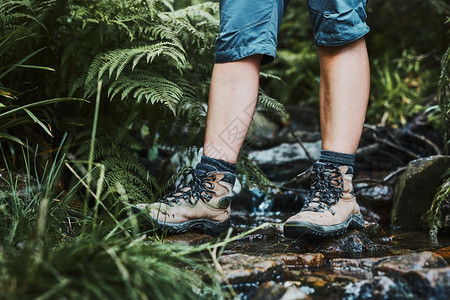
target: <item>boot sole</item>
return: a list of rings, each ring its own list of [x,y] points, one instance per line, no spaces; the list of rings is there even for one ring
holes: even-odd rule
[[[216,236],[228,230],[231,225],[231,223],[229,219],[223,222],[219,222],[213,221],[206,219],[197,219],[179,223],[175,223],[163,222],[154,219],[144,213],[139,208],[133,207],[132,209],[134,213],[140,214],[153,228],[169,233],[174,234],[180,234],[185,233],[189,231],[195,231],[210,235],[211,236]]]
[[[321,225],[313,224],[308,222],[294,221],[285,224],[283,230],[284,236],[290,238],[309,237],[316,238],[327,237],[331,237],[341,235],[345,233],[349,229],[355,229],[359,230],[364,228],[364,221],[361,213],[355,214],[350,214],[348,218],[343,222],[339,224],[333,225]]]

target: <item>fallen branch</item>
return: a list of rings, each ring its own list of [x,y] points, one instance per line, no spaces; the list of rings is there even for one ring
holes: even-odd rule
[[[314,161],[311,157],[300,138],[298,137],[292,129],[293,128],[289,127],[289,130],[291,134],[304,151],[310,163],[313,164],[314,162]]]

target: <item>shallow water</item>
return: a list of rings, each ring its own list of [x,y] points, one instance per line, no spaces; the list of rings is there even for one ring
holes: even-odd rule
[[[350,267],[347,274],[337,273],[331,266],[333,260],[343,258],[353,259],[376,258],[427,251],[435,252],[444,257],[450,264],[450,237],[442,235],[434,239],[429,237],[427,231],[413,230],[394,230],[373,224],[367,224],[361,235],[369,238],[364,241],[369,243],[369,247],[358,247],[358,242],[355,243],[356,247],[348,251],[342,251],[341,242],[336,242],[337,246],[332,243],[338,239],[329,239],[329,243],[322,240],[291,239],[283,237],[282,230],[282,224],[290,215],[282,213],[244,213],[234,212],[232,216],[234,233],[242,232],[264,223],[271,223],[271,226],[260,230],[228,244],[223,254],[243,254],[268,257],[284,254],[320,253],[324,255],[325,263],[318,267],[311,267],[287,264],[290,271],[289,278],[273,280],[282,285],[294,283],[299,289],[307,294],[313,299],[356,299],[346,294],[348,290],[354,283],[367,278],[369,270],[365,270],[358,267],[354,269]],[[236,284],[232,286],[239,293],[239,299],[252,299],[261,283],[254,283]]]
[[[234,228],[235,232],[242,232],[266,222],[276,224],[256,232],[228,245],[227,252],[232,253],[258,254],[289,253],[304,253],[314,249],[310,246],[315,244],[314,240],[293,239],[285,238],[282,233],[282,223],[291,215],[279,213],[254,213],[247,215],[244,213],[238,213],[232,215]],[[430,238],[427,231],[423,230],[394,230],[382,227],[376,229],[376,233],[371,232],[374,230],[368,230],[367,234],[372,242],[379,246],[375,249],[371,251],[357,251],[346,253],[324,253],[325,256],[331,258],[353,258],[376,257],[403,254],[412,252],[433,251],[450,246],[450,236],[441,235],[436,238]]]

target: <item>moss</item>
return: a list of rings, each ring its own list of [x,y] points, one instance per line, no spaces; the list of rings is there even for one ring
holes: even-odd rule
[[[427,213],[428,217],[429,233],[432,236],[436,236],[439,230],[443,225],[443,220],[444,216],[443,216],[441,211],[441,207],[445,200],[450,197],[450,175],[440,187],[433,201],[430,209]]]

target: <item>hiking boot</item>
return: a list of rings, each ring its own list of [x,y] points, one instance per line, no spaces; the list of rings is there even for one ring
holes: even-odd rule
[[[213,171],[206,173],[190,168],[185,176],[191,175],[192,178],[187,185],[182,185],[172,192],[152,204],[139,204],[135,206],[135,210],[143,213],[142,215],[151,223],[153,227],[159,229],[172,233],[183,233],[194,229],[207,234],[214,236],[228,229],[230,225],[230,213],[231,199],[230,195],[235,181],[235,175],[229,172],[225,172]]]
[[[292,238],[297,238],[302,236],[319,237],[328,237],[340,235],[347,231],[347,229],[360,229],[364,228],[364,221],[357,203],[352,184],[353,170],[352,166],[336,166],[320,162],[316,162],[313,166],[311,174],[312,183],[309,196],[300,212],[287,220],[284,226],[284,236]]]

